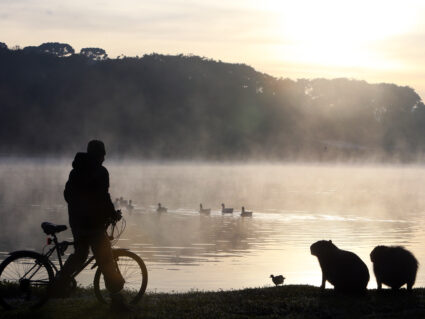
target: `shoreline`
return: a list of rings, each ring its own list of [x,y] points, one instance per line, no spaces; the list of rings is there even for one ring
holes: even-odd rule
[[[425,318],[425,288],[414,288],[412,293],[408,293],[405,289],[394,291],[387,289],[381,291],[373,290],[368,290],[366,294],[361,296],[337,294],[331,288],[321,292],[319,287],[304,285],[284,285],[284,286],[265,288],[248,288],[241,290],[217,291],[195,291],[183,293],[146,293],[132,314],[111,314],[108,306],[98,303],[91,289],[78,288],[71,298],[49,300],[42,308],[31,311],[0,311],[0,318],[58,318],[62,319],[75,318],[217,318],[361,318],[408,318]]]

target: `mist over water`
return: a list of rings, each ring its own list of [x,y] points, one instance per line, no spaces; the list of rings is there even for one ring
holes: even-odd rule
[[[320,285],[321,273],[316,257],[310,255],[309,245],[320,239],[331,239],[339,248],[356,252],[368,266],[371,277],[369,288],[375,288],[376,284],[369,256],[370,251],[377,245],[402,245],[413,252],[422,265],[425,261],[423,246],[425,239],[425,223],[423,219],[425,200],[423,185],[425,178],[425,168],[420,166],[372,166],[277,164],[250,164],[123,162],[105,161],[110,174],[112,200],[122,196],[133,201],[135,207],[131,215],[123,209],[127,227],[117,246],[129,248],[145,260],[149,273],[148,291],[186,291],[191,289],[208,290],[271,286],[270,274],[282,274],[287,278],[285,283]],[[41,222],[67,223],[67,208],[62,194],[71,166],[71,161],[4,161],[0,163],[0,249],[2,253],[19,249],[34,249],[40,252],[45,242],[45,236],[40,227]],[[91,284],[93,274],[86,272],[76,279],[83,285]],[[416,283],[417,287],[425,285],[425,273],[420,265]],[[222,216],[220,203],[235,209],[233,216]],[[211,216],[200,216],[198,212],[200,202],[206,208],[212,208]],[[155,211],[158,201],[168,208],[168,213],[158,215]],[[252,218],[239,217],[241,206],[254,213]],[[59,234],[60,239],[71,239],[70,231]]]

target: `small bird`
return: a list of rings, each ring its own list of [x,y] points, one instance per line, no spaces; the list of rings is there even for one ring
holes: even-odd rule
[[[129,200],[128,205],[126,207],[127,210],[130,215],[132,214],[134,207],[132,204],[132,200]]]
[[[276,276],[272,275],[270,275],[270,279],[271,277],[273,282],[276,286],[283,284],[285,277],[284,277],[281,275]]]
[[[199,213],[204,214],[209,214],[211,213],[211,209],[210,208],[206,208],[204,209],[201,203],[200,206]]]
[[[226,208],[224,204],[224,203],[221,204],[222,208],[222,214],[229,214],[233,213],[233,208]]]
[[[244,205],[243,207],[242,205],[241,214],[239,214],[243,217],[252,217],[253,212],[251,211],[245,211]]]
[[[158,206],[157,211],[159,213],[165,213],[167,212],[167,208],[166,207],[162,207],[160,202],[159,204],[158,202]]]

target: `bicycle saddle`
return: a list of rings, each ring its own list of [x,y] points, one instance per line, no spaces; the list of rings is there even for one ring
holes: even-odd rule
[[[66,230],[68,226],[64,225],[56,225],[52,223],[48,222],[43,222],[41,225],[42,228],[44,232],[48,235],[53,235],[56,233],[58,233]]]

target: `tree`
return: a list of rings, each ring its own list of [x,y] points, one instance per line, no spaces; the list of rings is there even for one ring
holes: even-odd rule
[[[8,49],[7,45],[5,44],[7,43],[0,42],[0,49]]]
[[[69,152],[69,145],[84,140],[89,136],[105,136],[111,139],[107,143],[119,153],[149,157],[180,158],[244,158],[259,154],[263,157],[295,159],[299,158],[325,160],[336,158],[375,156],[377,151],[385,158],[407,159],[411,156],[425,154],[425,105],[413,89],[392,84],[372,84],[350,79],[329,79],[301,80],[279,79],[257,72],[247,65],[226,63],[195,56],[150,54],[140,58],[108,59],[102,48],[83,48],[80,53],[65,59],[56,58],[64,55],[64,50],[45,55],[41,49],[37,47],[26,47],[22,51],[0,50],[0,90],[2,113],[0,117],[0,154],[58,154]]]
[[[94,61],[99,61],[106,60],[108,55],[106,53],[104,49],[100,48],[82,48],[80,52],[80,55],[82,55]]]
[[[52,42],[48,42],[50,43],[44,43],[39,46],[38,49],[40,53],[45,53],[55,55],[59,57],[66,57],[71,55],[75,53],[74,49],[68,44],[64,43]]]
[[[36,46],[28,46],[23,48],[23,52],[28,53],[39,53],[39,48]]]

